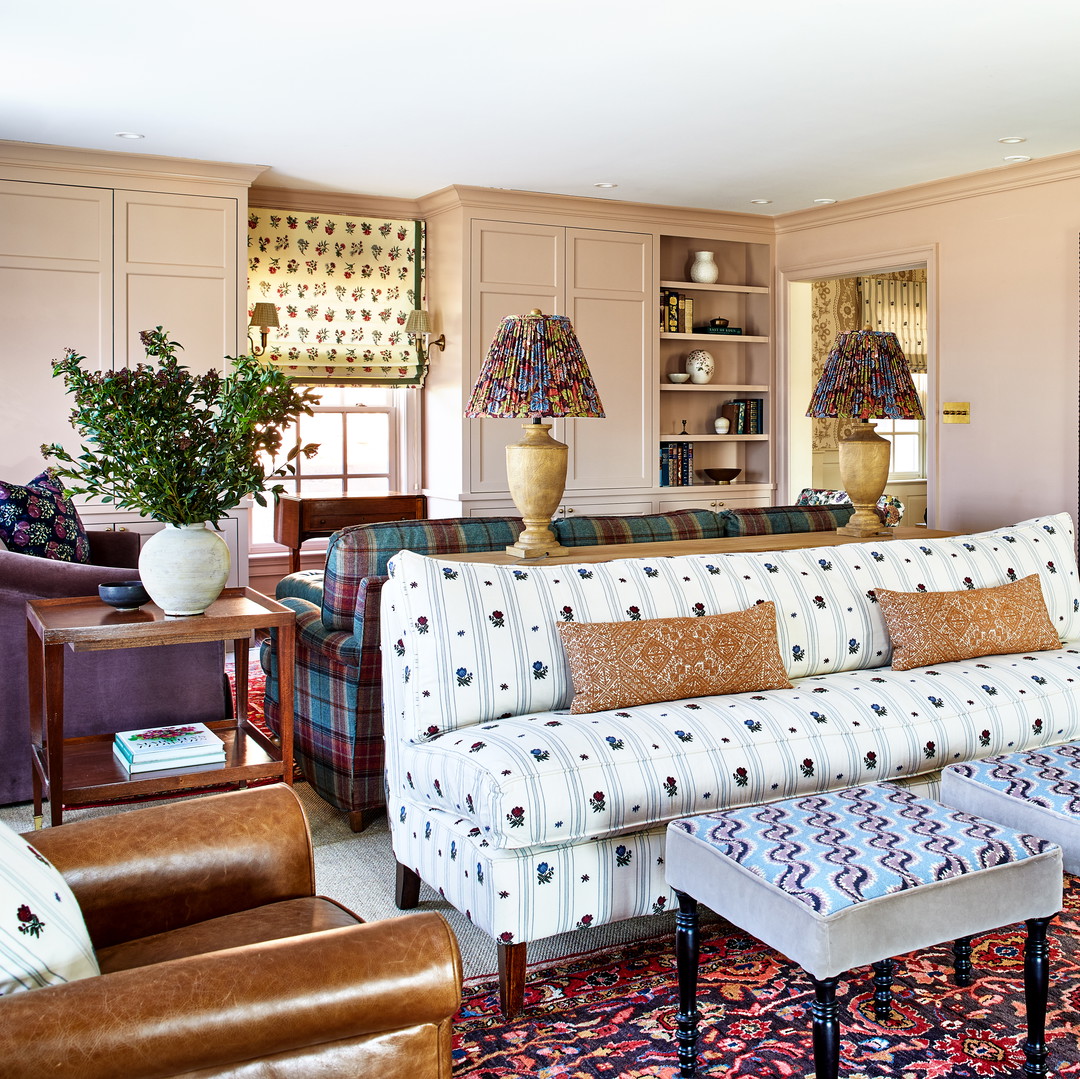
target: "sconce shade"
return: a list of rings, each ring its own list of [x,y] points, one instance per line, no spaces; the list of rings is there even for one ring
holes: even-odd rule
[[[896,335],[891,332],[863,330],[840,333],[826,361],[824,370],[812,396],[806,415],[819,418],[840,417],[862,420],[881,418],[904,419],[924,419],[924,413],[905,358]]]
[[[405,327],[405,333],[409,335],[416,335],[431,333],[431,320],[428,311],[421,309],[412,309],[408,315]]]
[[[569,318],[561,315],[545,315],[535,310],[528,315],[508,316],[502,320],[489,349],[465,412],[465,417],[578,417],[603,418],[605,414],[581,347]]]
[[[255,303],[249,325],[253,327],[267,328],[280,326],[276,306],[271,303]]]

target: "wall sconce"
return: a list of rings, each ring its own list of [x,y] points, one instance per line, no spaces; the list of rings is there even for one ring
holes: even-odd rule
[[[269,331],[271,327],[276,328],[280,326],[276,306],[271,303],[255,303],[249,327],[259,327],[261,339],[261,348],[256,348],[249,331],[248,339],[252,350],[251,355],[258,356],[264,354],[266,350]]]
[[[431,339],[432,328],[430,315],[426,309],[413,309],[408,316],[405,327],[405,333],[412,338],[418,353],[418,357],[422,363],[426,362],[426,353],[436,347],[445,352],[445,334],[440,334],[437,338]],[[424,338],[428,339],[425,344]]]

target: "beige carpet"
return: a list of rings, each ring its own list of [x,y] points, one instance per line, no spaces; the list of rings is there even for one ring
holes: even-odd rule
[[[317,891],[344,904],[367,921],[410,915],[394,905],[395,867],[386,820],[382,817],[362,833],[354,834],[349,828],[346,817],[316,795],[306,783],[298,783],[295,788],[304,805],[311,826],[315,854]],[[606,948],[636,940],[674,933],[674,914],[668,913],[572,932],[530,944],[528,965],[546,964],[563,957]],[[425,885],[421,890],[419,911],[438,911],[446,917],[458,938],[466,980],[484,979],[493,976],[498,968],[495,943]],[[19,832],[32,830],[32,807],[29,803],[0,807],[0,819]],[[76,810],[65,814],[65,821],[136,809],[135,805]]]

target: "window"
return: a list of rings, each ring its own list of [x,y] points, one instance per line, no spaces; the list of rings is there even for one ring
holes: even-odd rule
[[[297,474],[278,480],[289,494],[322,495],[347,495],[380,494],[407,488],[408,459],[406,440],[416,395],[405,388],[348,386],[316,388],[321,399],[312,416],[301,416],[289,431],[282,455],[273,461],[271,468],[281,464],[290,445],[318,442],[320,451],[312,458],[299,457],[293,462]],[[268,497],[266,507],[253,505],[251,551],[265,553],[281,549],[273,540],[274,499]]]
[[[925,421],[877,419],[875,423],[876,432],[891,443],[889,477],[890,481],[925,478]],[[926,407],[926,373],[911,373],[925,413]]]

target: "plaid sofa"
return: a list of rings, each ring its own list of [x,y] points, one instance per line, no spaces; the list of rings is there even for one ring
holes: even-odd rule
[[[286,576],[276,588],[276,598],[297,613],[297,631],[294,712],[294,743],[296,762],[310,784],[326,801],[349,814],[353,830],[361,830],[385,803],[384,755],[379,634],[380,597],[390,558],[402,549],[428,555],[501,550],[515,541],[523,523],[517,516],[380,522],[347,527],[330,537],[324,571],[303,571]],[[851,506],[830,507],[773,507],[751,510],[685,510],[636,517],[584,516],[553,521],[553,530],[563,546],[668,541],[835,529],[852,511]],[[260,660],[266,675],[265,711],[269,725],[277,731],[279,698],[276,638],[272,637],[262,645]]]

